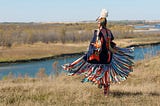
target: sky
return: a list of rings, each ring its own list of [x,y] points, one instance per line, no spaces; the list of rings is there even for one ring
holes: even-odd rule
[[[160,11],[159,13],[160,7],[160,0],[0,0],[0,22],[71,22],[95,20],[100,14],[100,13],[103,8],[107,10],[109,13],[108,20],[160,20]]]

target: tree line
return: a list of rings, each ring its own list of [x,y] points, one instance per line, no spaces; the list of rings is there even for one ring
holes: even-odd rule
[[[8,24],[0,24],[0,46],[13,46],[11,45],[15,43],[18,44],[32,44],[38,42],[42,42],[47,43],[51,42],[52,43],[63,42],[61,43],[71,42],[75,43],[76,42],[81,42],[88,41],[90,38],[92,34],[92,30],[90,30],[90,24],[61,24],[57,23],[51,24],[35,23],[25,24],[10,24],[6,23]]]
[[[50,43],[59,43],[57,42],[66,43],[73,43],[89,41],[92,38],[94,29],[98,28],[96,23],[0,23],[0,46],[5,46],[10,47],[14,44],[33,44],[37,42]],[[109,22],[107,26],[111,29],[113,34],[114,34],[117,39],[126,38],[135,37],[134,35],[132,26],[120,23],[113,23]]]

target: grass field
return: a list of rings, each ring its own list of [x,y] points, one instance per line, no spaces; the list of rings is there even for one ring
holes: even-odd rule
[[[160,55],[156,56],[156,57],[136,62],[134,68],[134,72],[132,72],[129,76],[127,80],[119,84],[112,84],[111,86],[110,93],[108,97],[104,97],[102,89],[97,88],[97,85],[93,85],[90,83],[85,83],[83,84],[80,82],[83,76],[68,76],[64,74],[59,75],[59,76],[54,78],[51,76],[44,78],[21,78],[2,80],[0,82],[0,105],[3,106],[5,105],[10,106],[49,106],[104,106],[160,106],[160,68],[159,70],[160,62]]]
[[[17,60],[24,60],[37,59],[42,58],[55,56],[59,55],[64,54],[79,53],[86,50],[88,45],[86,43],[80,44],[65,44],[63,45],[59,43],[52,43],[48,44],[42,43],[38,43],[31,45],[29,44],[14,46],[10,48],[2,48],[1,46],[0,51],[0,62],[2,62],[9,61],[7,62],[13,61],[13,62]]]

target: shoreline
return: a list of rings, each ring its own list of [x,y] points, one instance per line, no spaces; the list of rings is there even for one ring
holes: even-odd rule
[[[66,57],[74,57],[75,56],[84,54],[85,51],[80,51],[82,52],[72,53],[67,53],[56,55],[54,55],[46,57],[35,58],[27,59],[14,60],[12,61],[13,60],[9,61],[3,61],[1,62],[0,60],[0,66],[3,66],[9,64],[24,63],[34,62],[39,61],[43,61],[51,59],[61,58]],[[128,46],[125,47],[134,47],[149,46],[156,45],[160,44],[160,42],[155,42],[153,43],[139,44],[132,44]]]
[[[159,45],[160,43],[160,42],[155,42],[153,43],[140,44],[133,44],[125,47],[135,47],[146,46],[150,46]]]
[[[71,53],[65,54],[55,55],[47,57],[36,58],[30,59],[26,59],[22,60],[24,59],[20,60],[10,61],[6,61],[0,62],[0,66],[4,65],[2,66],[9,64],[23,63],[26,63],[39,61],[43,61],[51,59],[61,58],[66,57],[72,57],[83,54],[85,52],[80,52],[78,53]]]

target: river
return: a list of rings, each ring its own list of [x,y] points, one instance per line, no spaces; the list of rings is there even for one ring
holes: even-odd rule
[[[65,63],[71,62],[76,59],[80,57],[82,55],[77,55],[79,56],[65,57],[57,58],[48,60],[32,62],[24,63],[12,63],[5,65],[0,66],[0,79],[1,79],[5,76],[6,76],[10,73],[11,73],[15,76],[21,75],[23,76],[27,74],[27,75],[31,77],[35,77],[37,72],[41,69],[44,68],[47,75],[51,75],[49,74],[54,73],[53,63],[56,62],[58,62],[58,66],[61,67],[59,66]],[[135,52],[134,50],[135,57],[135,61],[136,61],[152,57],[153,56],[157,55],[157,53],[160,53],[160,44],[156,45],[148,46],[145,46],[135,47]]]

